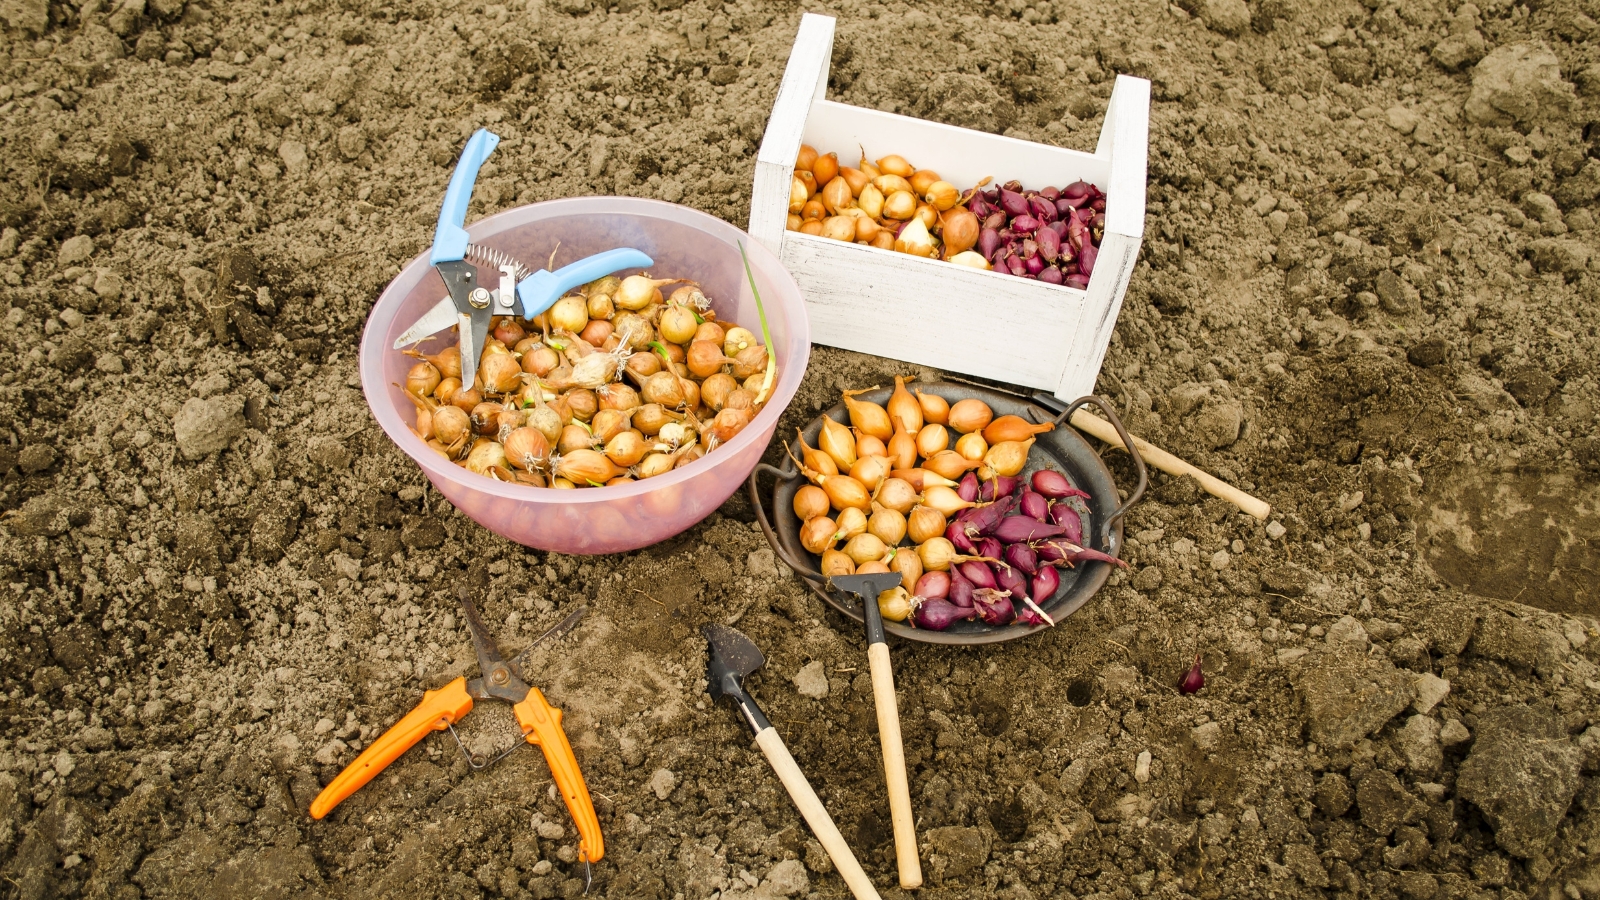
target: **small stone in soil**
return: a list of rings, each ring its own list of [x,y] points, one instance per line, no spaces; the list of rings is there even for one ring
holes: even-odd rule
[[[801,695],[819,700],[827,697],[829,692],[829,685],[823,661],[814,660],[801,668],[793,678],[793,682]]]
[[[1415,678],[1413,682],[1417,695],[1412,707],[1418,713],[1427,714],[1440,702],[1447,696],[1450,690],[1450,682],[1430,673],[1422,673]]]
[[[1398,737],[1399,746],[1406,761],[1407,770],[1414,776],[1421,778],[1430,778],[1438,774],[1443,764],[1443,756],[1439,738],[1440,726],[1437,721],[1425,715],[1410,716]]]
[[[226,449],[244,430],[243,399],[232,394],[208,399],[192,398],[187,401],[173,421],[174,435],[180,451],[190,460],[199,459],[211,453]]]
[[[648,785],[658,799],[664,801],[671,795],[677,785],[677,776],[670,770],[662,768],[657,770],[652,774]]]

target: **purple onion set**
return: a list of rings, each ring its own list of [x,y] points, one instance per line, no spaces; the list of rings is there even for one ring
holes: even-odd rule
[[[1205,679],[1202,667],[1202,655],[1197,653],[1190,668],[1181,680],[1179,686],[1180,693],[1187,695],[1195,694],[1205,686]]]
[[[986,490],[993,499],[985,505],[964,509],[951,520],[945,535],[965,557],[946,572],[927,572],[916,582],[911,620],[914,627],[942,632],[958,621],[980,619],[991,625],[1019,624],[1028,627],[1056,624],[1044,609],[1061,587],[1060,568],[1091,560],[1125,567],[1125,562],[1100,551],[1082,547],[1082,502],[1089,495],[1074,487],[1061,473],[1046,469],[1035,472],[1029,479],[998,477],[981,483],[969,473],[957,490],[966,499],[984,496]]]
[[[1086,290],[1104,234],[1106,195],[1093,185],[1079,180],[1060,189],[1050,186],[1037,191],[1024,190],[1020,182],[1011,181],[996,188],[974,194],[966,206],[982,223],[976,248],[995,271],[1049,283]]]

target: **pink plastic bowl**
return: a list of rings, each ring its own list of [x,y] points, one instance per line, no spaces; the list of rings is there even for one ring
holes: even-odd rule
[[[455,507],[486,528],[522,545],[571,554],[618,553],[654,544],[690,528],[722,504],[748,477],[769,443],[780,415],[794,396],[806,368],[810,348],[808,322],[798,286],[776,257],[740,230],[699,211],[658,201],[613,196],[561,199],[514,209],[477,221],[468,229],[473,242],[510,253],[531,267],[544,268],[558,242],[557,267],[605,250],[632,246],[653,258],[652,274],[693,279],[702,285],[721,321],[732,320],[760,334],[759,318],[737,247],[743,242],[764,304],[779,369],[776,390],[758,416],[736,438],[691,465],[657,477],[624,486],[570,490],[543,489],[505,483],[471,473],[436,455],[411,429],[415,410],[399,387],[414,360],[391,348],[394,341],[414,320],[446,294],[443,285],[423,254],[409,263],[380,296],[369,317],[361,342],[360,372],[367,401],[380,426]],[[436,349],[447,345],[441,335],[425,346]]]

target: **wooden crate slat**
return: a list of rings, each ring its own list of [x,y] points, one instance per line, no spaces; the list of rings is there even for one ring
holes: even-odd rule
[[[797,156],[811,105],[825,94],[832,49],[835,19],[807,13],[803,17],[758,155],[753,187],[749,231],[753,238],[776,254],[780,253],[785,228],[794,162]]]
[[[815,342],[1037,388],[1055,389],[1062,355],[1073,342],[1083,311],[1083,291],[1057,292],[1037,282],[793,232],[785,240],[782,258],[805,295],[810,328]],[[1032,302],[1017,302],[1018,290],[1033,295]],[[987,296],[1001,296],[1012,302],[984,303]]]
[[[838,151],[841,165],[857,166],[862,145],[872,160],[895,152],[907,157],[920,168],[932,169],[963,191],[985,177],[1021,180],[1027,187],[1036,189],[1049,185],[1060,187],[1080,178],[1103,186],[1108,183],[1112,169],[1106,159],[1082,152],[993,135],[906,116],[821,99],[812,105],[803,140],[819,152]]]

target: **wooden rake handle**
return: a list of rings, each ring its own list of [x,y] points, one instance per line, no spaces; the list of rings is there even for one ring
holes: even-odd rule
[[[911,807],[907,774],[889,651],[886,643],[869,643],[868,652],[886,784],[889,797],[900,885],[903,889],[911,890],[922,886],[922,877],[915,828],[915,822]]]
[[[1171,475],[1192,477],[1206,491],[1237,506],[1240,510],[1260,520],[1266,520],[1272,510],[1269,504],[1167,452],[1134,435],[1133,442],[1138,451],[1149,464]],[[1073,427],[1115,447],[1127,449],[1113,426],[1108,422],[1082,409],[1073,411],[1070,421]]]
[[[756,740],[795,804],[857,900],[880,900],[880,896],[852,852],[827,811],[774,728],[769,726],[756,734]]]

